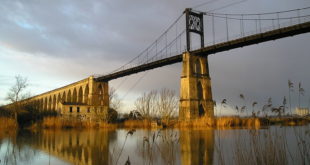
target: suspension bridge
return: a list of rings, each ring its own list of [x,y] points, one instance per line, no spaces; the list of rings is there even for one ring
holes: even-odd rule
[[[265,13],[252,13],[246,14],[205,12],[187,8],[154,42],[138,55],[127,63],[108,74],[93,76],[71,84],[28,99],[23,101],[24,104],[30,104],[39,110],[53,110],[58,111],[62,114],[77,115],[86,114],[98,114],[107,115],[109,106],[108,91],[108,81],[148,70],[180,62],[183,63],[181,79],[179,118],[182,120],[189,120],[204,115],[214,116],[214,101],[212,100],[211,83],[208,64],[208,56],[220,52],[282,38],[306,33],[310,31],[310,6],[305,8]]]
[[[96,80],[101,81],[108,81],[132,74],[142,72],[151,69],[180,62],[182,61],[182,54],[187,51],[195,55],[206,56],[220,52],[259,43],[309,32],[309,28],[310,24],[309,20],[310,16],[310,7],[306,8],[284,11],[267,13],[253,14],[233,14],[213,13],[194,11],[190,9],[186,9],[184,13],[154,42],[140,54],[124,65],[110,73],[105,75],[97,76]],[[188,32],[192,32],[200,34],[202,38],[201,43],[201,47],[193,50],[191,47],[190,37]],[[212,37],[212,41],[204,45],[204,30],[203,22],[208,19],[212,21],[207,27],[211,27],[212,32],[208,37]],[[192,26],[185,29],[177,30],[177,24],[183,21],[181,18],[186,15],[190,15],[187,17],[191,17],[187,26]],[[217,29],[216,25],[220,26],[225,25],[223,29],[225,34],[219,35],[220,40],[217,40],[218,38],[215,31]],[[169,43],[167,38],[172,31],[176,33],[175,37]],[[241,24],[236,27],[236,22]],[[206,16],[208,18],[202,18],[202,16]],[[199,15],[201,18],[194,17]],[[239,33],[235,31],[238,29]]]

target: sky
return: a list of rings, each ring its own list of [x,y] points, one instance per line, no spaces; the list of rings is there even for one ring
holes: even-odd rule
[[[195,10],[206,11],[214,10],[219,13],[259,13],[281,11],[306,7],[310,7],[310,0],[211,0],[207,1],[201,0],[159,0],[155,1],[147,0],[93,0],[89,1],[79,0],[63,0],[47,1],[30,0],[26,1],[10,0],[1,0],[0,9],[0,104],[9,103],[5,98],[10,88],[14,83],[14,76],[19,75],[27,77],[29,85],[27,89],[34,95],[49,91],[85,78],[91,75],[106,74],[117,68],[136,56],[148,46],[167,29],[170,24],[187,8],[195,7]],[[267,42],[219,53],[209,56],[209,63],[212,86],[213,97],[216,102],[220,102],[225,98],[231,107],[245,104],[249,106],[256,100],[261,107],[271,97],[275,105],[281,103],[284,96],[288,97],[288,87],[287,82],[289,78],[294,84],[295,89],[292,93],[292,105],[297,105],[298,99],[297,86],[300,81],[305,91],[305,95],[301,97],[302,106],[308,107],[310,102],[310,56],[309,52],[310,34],[303,34],[295,36]],[[136,98],[145,92],[167,88],[175,91],[179,94],[180,83],[181,63],[178,63],[110,81],[109,85],[117,89],[117,93],[123,104],[121,112],[127,112],[134,109],[133,104]],[[219,27],[216,33],[221,34],[226,32]],[[246,97],[245,101],[239,99],[241,93]],[[236,3],[235,5],[221,9],[223,6]]]

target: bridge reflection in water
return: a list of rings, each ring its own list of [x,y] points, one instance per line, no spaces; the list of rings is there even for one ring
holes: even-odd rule
[[[27,134],[30,136],[24,136],[16,139],[25,139],[23,140],[18,140],[18,141],[27,143],[24,145],[28,145],[33,148],[44,152],[59,159],[63,160],[71,164],[87,165],[108,164],[109,156],[109,140],[115,133],[115,131],[97,131],[93,130],[83,131],[72,130],[62,131],[57,131],[50,130],[46,131],[43,131],[39,133],[35,133]]]
[[[38,132],[19,132],[17,136],[13,138],[10,138],[12,143],[19,148],[18,152],[26,152],[22,149],[31,148],[31,150],[40,151],[41,154],[33,154],[32,156],[28,156],[29,162],[34,165],[38,164],[38,160],[42,159],[42,154],[43,154],[46,159],[53,157],[52,161],[46,160],[44,161],[53,164],[58,163],[54,160],[64,161],[68,164],[85,165],[114,164],[118,161],[118,164],[125,164],[129,156],[131,164],[142,164],[146,163],[155,164],[182,164],[186,165],[195,164],[213,164],[214,148],[214,130],[164,130],[160,131],[142,130],[137,130],[133,135],[128,137],[120,156],[119,154],[124,142],[124,138],[127,134],[126,130],[105,131],[101,130],[46,130]],[[143,145],[143,139],[148,136],[150,140],[151,150]],[[158,138],[155,138],[155,144],[151,141],[155,132],[155,135],[159,134]],[[175,135],[172,140],[166,139],[173,135]],[[4,145],[0,145],[0,150],[3,150]],[[0,159],[4,158],[1,152],[0,154]]]

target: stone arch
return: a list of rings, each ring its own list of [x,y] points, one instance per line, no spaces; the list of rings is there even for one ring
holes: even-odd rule
[[[35,112],[38,108],[38,100],[32,100],[31,103],[32,108],[33,106],[33,110],[35,110]]]
[[[194,65],[194,73],[197,74],[202,74],[202,72],[201,67],[202,69],[201,64],[201,60],[200,59],[196,59]]]
[[[41,99],[38,99],[37,102],[37,111],[40,111],[40,103]]]
[[[67,100],[65,101],[69,102],[73,102],[72,101],[71,97],[72,99],[71,95],[71,91],[69,89],[67,96]]]
[[[61,109],[59,108],[60,106],[61,98],[61,94],[59,93],[58,93],[56,105],[56,107],[57,105],[56,110]]]
[[[88,104],[88,98],[89,92],[89,88],[88,83],[85,88],[84,93],[83,103]]]
[[[40,99],[40,103],[39,108],[40,106],[39,111],[43,111],[44,109],[43,98]]]
[[[77,102],[77,92],[75,87],[73,90],[72,98],[72,102],[75,103]]]
[[[39,100],[32,100],[31,103],[31,105],[34,111],[35,109],[35,111],[38,109],[37,105],[38,107],[38,102],[37,101]]]
[[[80,87],[78,92],[78,96],[77,101],[78,103],[82,103],[83,101],[83,92],[82,87]]]
[[[198,108],[199,112],[199,116],[204,116],[205,115],[205,111],[203,105],[201,104],[199,104],[199,110]]]
[[[42,99],[38,99],[38,111],[41,112],[42,110]]]
[[[61,102],[64,103],[67,101],[66,98],[66,92],[64,91],[62,95]]]
[[[197,84],[197,97],[199,100],[203,99],[203,88],[201,83],[200,80]]]
[[[47,108],[47,104],[48,105],[47,101],[47,97],[45,97],[44,102],[44,108],[43,108],[46,112]]]
[[[97,90],[99,105],[103,105],[103,100],[104,98],[103,95],[104,97],[103,92],[103,88],[101,84],[99,84]]]
[[[34,108],[37,112],[39,109],[39,100],[34,100],[33,103]]]
[[[32,105],[35,111],[39,110],[38,109],[38,105],[39,106],[38,100],[36,100],[32,101],[33,104]]]
[[[60,103],[62,98],[61,99],[61,95],[62,94],[58,93],[57,98],[57,102],[55,103],[59,104]]]
[[[48,102],[48,110],[51,110],[52,109],[51,105],[52,107],[52,97],[50,95]]]
[[[57,106],[56,101],[56,95],[54,93],[53,99],[53,103],[52,110],[56,110],[56,104]]]

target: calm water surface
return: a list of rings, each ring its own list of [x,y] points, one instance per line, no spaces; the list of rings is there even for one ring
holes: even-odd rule
[[[219,164],[243,164],[246,160],[249,164],[249,158],[259,154],[263,158],[270,158],[269,155],[283,159],[285,164],[308,164],[308,160],[310,144],[310,129],[308,124],[307,126],[291,127],[281,127],[275,126],[265,129],[254,130],[246,129],[216,130],[192,130],[188,129],[182,130],[175,129],[155,130],[136,130],[132,132],[123,129],[115,130],[45,130],[38,132],[21,131],[14,135],[4,135],[0,137],[0,165],[8,164],[29,165],[27,164],[38,165],[46,164],[61,165],[69,165],[73,164],[77,165],[92,164],[96,165],[109,164],[119,164],[123,165],[128,159],[132,165],[155,164]]]

